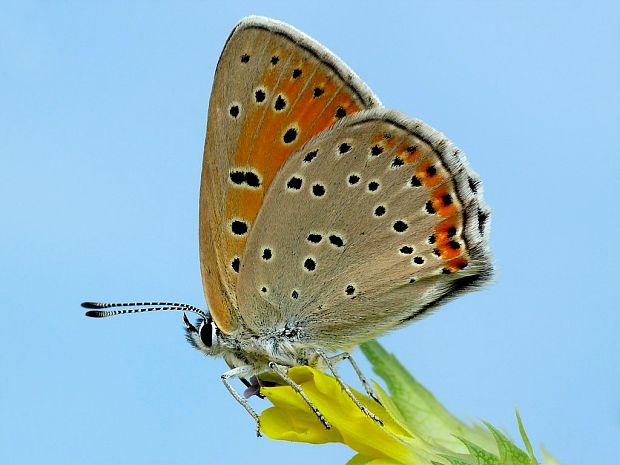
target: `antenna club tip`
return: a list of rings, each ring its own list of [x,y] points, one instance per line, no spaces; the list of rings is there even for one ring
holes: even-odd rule
[[[84,308],[93,309],[102,308],[102,304],[95,302],[83,302],[79,305]]]
[[[84,316],[96,318],[101,318],[107,316],[106,313],[106,312],[94,310],[90,310],[92,311],[87,311]]]

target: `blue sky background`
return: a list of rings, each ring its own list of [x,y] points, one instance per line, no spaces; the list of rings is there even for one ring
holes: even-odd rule
[[[618,200],[620,104],[620,11],[617,2],[407,2],[378,5],[370,2],[320,2],[309,7],[293,2],[234,2],[233,7],[200,2],[22,2],[3,2],[0,18],[0,257],[1,322],[0,327],[0,464],[112,464],[299,463],[343,463],[353,454],[342,445],[308,446],[254,438],[253,422],[226,392],[219,379],[225,363],[204,358],[184,341],[180,314],[146,315],[98,321],[83,317],[80,300],[170,299],[204,306],[198,263],[197,224],[199,178],[209,95],[216,61],[230,30],[243,15],[262,14],[289,22],[334,50],[374,89],[385,105],[420,118],[445,133],[464,150],[484,181],[487,201],[493,209],[492,244],[498,271],[496,282],[483,291],[464,296],[427,319],[380,340],[450,409],[461,417],[487,420],[517,437],[513,407],[518,405],[534,444],[543,443],[564,464],[616,464],[620,426],[620,323],[617,282],[619,220],[614,203]]]

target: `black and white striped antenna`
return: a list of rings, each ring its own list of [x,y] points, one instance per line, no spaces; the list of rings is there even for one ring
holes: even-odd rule
[[[185,311],[195,313],[202,316],[206,320],[210,318],[203,310],[188,304],[165,302],[144,302],[114,303],[85,302],[81,303],[82,308],[90,309],[84,315],[95,318],[101,318],[125,314],[159,311]],[[125,307],[119,310],[103,310],[105,309],[118,308]]]

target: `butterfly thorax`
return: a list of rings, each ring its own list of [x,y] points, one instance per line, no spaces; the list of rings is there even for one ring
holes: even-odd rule
[[[230,334],[223,333],[212,320],[201,320],[196,327],[186,324],[187,339],[195,348],[209,356],[219,356],[224,358],[228,365],[232,367],[245,366],[254,366],[257,373],[267,370],[270,362],[274,362],[285,366],[308,365],[315,365],[317,360],[316,351],[308,346],[303,330],[299,327],[287,324],[272,329],[260,335],[243,325]]]
[[[224,352],[223,357],[229,364],[234,366],[251,365],[255,367],[258,372],[266,370],[270,361],[287,366],[308,365],[313,358],[313,354],[308,350],[307,346],[302,347],[298,347],[285,336],[274,336],[272,337],[253,337],[234,340],[234,346]]]

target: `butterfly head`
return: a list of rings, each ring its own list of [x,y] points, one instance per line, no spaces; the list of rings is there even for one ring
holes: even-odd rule
[[[185,313],[183,315],[183,320],[188,342],[198,350],[208,355],[213,356],[218,355],[221,351],[221,332],[207,311],[206,316],[199,319],[195,325],[190,322]]]

